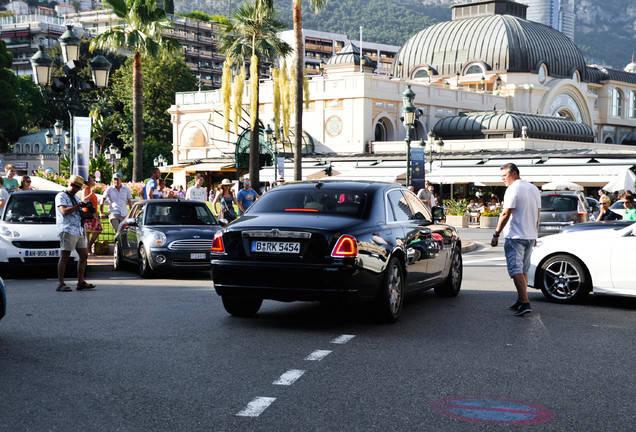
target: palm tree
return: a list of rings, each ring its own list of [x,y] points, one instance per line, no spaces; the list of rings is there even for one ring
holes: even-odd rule
[[[142,150],[143,138],[143,116],[142,65],[141,61],[142,55],[156,56],[161,52],[168,53],[177,52],[180,46],[178,41],[164,36],[164,32],[173,27],[171,19],[167,18],[164,11],[156,6],[156,0],[106,0],[118,17],[125,20],[125,26],[116,26],[97,36],[91,42],[90,49],[99,48],[116,49],[123,48],[133,52],[133,181],[143,181],[143,154]]]
[[[219,50],[232,60],[234,64],[243,64],[249,57],[251,64],[251,115],[250,151],[249,160],[250,180],[253,185],[258,185],[260,181],[259,176],[260,166],[259,162],[260,150],[259,145],[258,94],[259,86],[258,65],[262,59],[286,56],[291,52],[291,46],[278,37],[278,33],[285,28],[285,24],[277,19],[277,15],[274,9],[273,0],[257,0],[253,3],[244,3],[237,8],[230,18],[229,23],[223,25]]]
[[[293,24],[295,40],[295,49],[296,55],[294,67],[295,67],[295,99],[294,103],[295,115],[294,128],[295,126],[294,151],[294,180],[298,181],[302,179],[302,126],[303,104],[304,54],[302,32],[302,19],[301,0],[292,0],[293,12]],[[327,0],[308,0],[315,14],[326,5]]]

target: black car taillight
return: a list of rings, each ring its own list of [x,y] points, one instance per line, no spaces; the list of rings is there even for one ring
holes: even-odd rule
[[[357,240],[352,236],[346,235],[342,235],[338,240],[332,251],[331,256],[338,258],[357,257],[358,255]]]
[[[211,252],[216,253],[225,253],[222,235],[222,231],[217,231],[214,236],[211,248]]]

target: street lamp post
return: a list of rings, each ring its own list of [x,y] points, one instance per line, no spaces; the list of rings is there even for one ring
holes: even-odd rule
[[[268,143],[272,145],[273,149],[274,165],[274,185],[277,181],[277,145],[276,140],[274,136],[274,132],[268,123],[266,130],[265,131],[265,136]],[[272,153],[270,149],[270,154]]]
[[[63,125],[61,121],[57,120],[54,126],[54,135],[49,129],[45,135],[46,144],[50,146],[54,144],[54,136],[56,139],[57,149],[58,165],[58,169],[57,173],[59,176],[61,169],[61,156],[66,153],[67,149],[70,148],[70,133],[67,131],[65,134],[63,130]],[[64,134],[64,147],[62,144],[62,137]]]
[[[63,105],[69,114],[70,125],[69,130],[73,132],[73,118],[82,107],[83,101],[82,94],[95,89],[99,89],[107,87],[111,64],[105,57],[98,55],[90,61],[92,80],[85,80],[79,76],[81,66],[79,62],[80,46],[81,41],[74,31],[72,25],[67,25],[67,29],[58,40],[62,49],[63,60],[65,64],[63,68],[63,75],[52,78],[51,73],[53,59],[44,51],[44,47],[40,45],[38,51],[29,59],[32,65],[34,82],[38,85],[43,98]],[[54,96],[44,95],[43,88],[48,86],[54,91]]]
[[[413,103],[415,95],[410,85],[407,85],[407,89],[403,93],[403,107],[402,111],[403,115],[403,123],[406,133],[405,141],[406,145],[406,187],[410,186],[411,154],[410,148],[411,138],[411,132],[414,127],[416,115],[416,108]]]
[[[105,155],[108,159],[111,164],[114,168],[114,172],[117,172],[119,165],[119,161],[121,158],[122,154],[120,150],[113,144],[111,144],[105,151]]]
[[[433,151],[433,146],[437,147],[436,154],[441,166],[444,142],[440,137],[436,140],[434,134],[431,129],[428,134],[428,139],[427,143],[428,147],[429,163],[429,173],[432,172],[433,160],[435,159],[435,155]],[[443,183],[440,175],[440,197],[442,192]]]

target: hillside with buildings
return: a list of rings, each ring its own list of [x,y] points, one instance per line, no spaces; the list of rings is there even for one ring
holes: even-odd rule
[[[393,45],[401,45],[411,36],[420,30],[434,23],[451,19],[450,5],[459,1],[455,0],[341,0],[329,2],[326,8],[315,17],[304,3],[303,28],[345,34],[352,39],[359,39],[359,27],[363,25],[363,39]],[[633,0],[614,0],[610,2],[601,0],[524,0],[520,3],[549,3],[560,4],[565,8],[573,8],[574,20],[574,41],[580,47],[588,64],[607,65],[621,70],[630,62],[632,53],[636,48],[636,11],[633,7]],[[210,13],[227,14],[228,6],[238,5],[238,0],[199,0],[195,1],[175,0],[175,12],[186,12],[194,8]],[[280,13],[280,18],[291,26],[291,2],[287,0],[276,0],[277,8]]]

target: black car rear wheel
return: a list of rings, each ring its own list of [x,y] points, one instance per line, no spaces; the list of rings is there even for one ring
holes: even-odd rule
[[[460,290],[463,274],[463,264],[461,250],[459,247],[455,247],[451,258],[449,274],[444,282],[440,285],[434,288],[436,295],[442,297],[454,297],[458,295]]]
[[[392,323],[397,321],[402,309],[404,297],[404,275],[402,267],[399,261],[396,257],[392,257],[387,268],[381,285],[373,304],[375,314],[379,321],[387,323]]]
[[[556,255],[544,262],[537,273],[537,278],[541,291],[548,299],[557,303],[573,303],[586,297],[591,290],[591,284],[584,267],[576,258],[568,255]]]
[[[150,277],[152,273],[148,260],[145,248],[141,245],[139,249],[139,253],[138,272],[141,277],[146,278]]]
[[[225,310],[230,314],[235,316],[244,317],[250,317],[256,314],[262,305],[263,299],[243,298],[238,298],[234,297],[222,296],[222,300]]]

